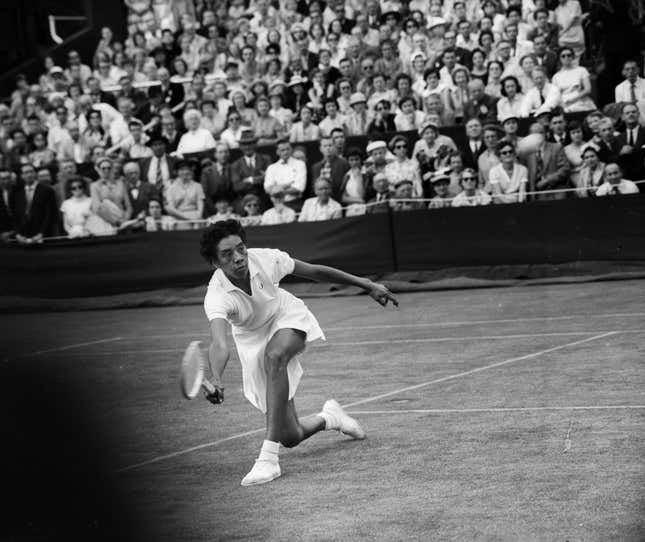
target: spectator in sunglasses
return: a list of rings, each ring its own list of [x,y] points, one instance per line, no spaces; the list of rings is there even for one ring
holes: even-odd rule
[[[452,207],[473,206],[486,205],[490,204],[492,200],[490,195],[478,188],[478,176],[474,169],[468,168],[461,173],[460,183],[462,190],[453,200]]]

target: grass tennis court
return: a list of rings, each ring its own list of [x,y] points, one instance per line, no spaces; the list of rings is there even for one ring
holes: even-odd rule
[[[5,364],[17,364],[79,383],[92,392],[83,407],[94,424],[110,434],[109,468],[119,493],[138,519],[138,540],[200,541],[205,540],[297,541],[454,540],[637,541],[645,538],[645,281],[624,281],[548,286],[400,294],[400,309],[384,309],[365,296],[305,300],[320,322],[329,340],[311,346],[302,358],[305,374],[295,402],[301,416],[317,413],[326,399],[334,396],[366,428],[368,440],[355,442],[327,431],[280,455],[283,476],[270,484],[245,489],[239,485],[257,455],[263,436],[264,418],[242,396],[239,362],[232,358],[225,374],[226,401],[220,409],[202,399],[189,402],[179,396],[178,359],[190,339],[209,339],[201,306],[2,316]]]

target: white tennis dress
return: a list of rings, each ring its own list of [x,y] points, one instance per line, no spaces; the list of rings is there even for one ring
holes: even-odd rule
[[[306,343],[325,338],[317,320],[301,300],[279,287],[279,281],[294,270],[294,261],[286,252],[272,249],[248,249],[248,263],[252,296],[232,284],[223,271],[217,269],[210,280],[204,302],[205,314],[210,321],[218,317],[227,320],[232,326],[232,332],[242,366],[244,394],[249,401],[262,412],[266,413],[266,377],[264,369],[264,354],[266,346],[277,330],[287,328],[300,330],[306,333]],[[304,370],[296,357],[289,362],[287,369],[289,382],[289,399],[293,398]]]

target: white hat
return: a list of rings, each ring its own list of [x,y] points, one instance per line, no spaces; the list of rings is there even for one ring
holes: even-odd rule
[[[379,140],[375,141],[373,141],[368,144],[366,148],[366,151],[368,154],[375,150],[383,148],[386,149],[387,147],[385,141]]]
[[[58,66],[54,66],[49,70],[49,74],[52,75],[57,73],[62,74],[64,73],[64,71],[62,67]]]
[[[427,26],[428,29],[431,29],[437,26],[445,26],[447,23],[445,19],[441,17],[433,17],[429,19]]]
[[[356,92],[351,95],[350,100],[350,106],[352,106],[359,103],[366,103],[366,98],[364,94],[360,92]]]

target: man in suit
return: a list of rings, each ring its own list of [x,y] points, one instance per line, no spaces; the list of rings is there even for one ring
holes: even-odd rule
[[[131,216],[134,218],[145,216],[148,206],[150,200],[154,199],[159,200],[160,194],[157,188],[141,178],[141,170],[138,162],[132,160],[123,165],[123,172],[126,183],[126,187],[133,211]]]
[[[12,213],[14,194],[14,177],[11,171],[4,169],[0,169],[0,240],[4,241],[8,240],[13,233],[13,220]]]
[[[12,212],[15,228],[17,233],[16,238],[21,243],[28,244],[39,242],[45,237],[56,235],[57,212],[55,192],[50,186],[36,182],[36,171],[32,164],[23,164],[20,169],[23,185],[15,191]]]
[[[233,187],[231,176],[231,166],[229,163],[229,152],[227,144],[220,141],[215,148],[215,162],[203,170],[201,176],[201,182],[205,196],[205,203],[204,212],[207,217],[216,214],[215,202],[222,198],[232,202],[234,198]]]
[[[150,87],[147,95],[152,96],[156,94],[160,94],[162,98],[161,101],[173,108],[184,101],[184,94],[185,94],[183,85],[179,83],[174,83],[170,81],[170,74],[167,68],[163,67],[157,71],[157,76],[160,82],[160,85]]]
[[[547,137],[548,142],[557,143],[564,147],[570,143],[570,139],[566,127],[566,121],[563,113],[561,110],[557,110],[551,114],[549,124],[550,132]]]
[[[167,154],[168,140],[163,136],[159,135],[155,135],[147,142],[153,152],[153,156],[141,160],[141,174],[142,179],[148,182],[160,191],[176,176],[174,175],[177,159]]]
[[[558,60],[557,54],[548,49],[546,36],[542,35],[537,35],[533,41],[534,50],[533,52],[536,58],[537,65],[543,67],[545,70],[549,79],[551,79],[557,70]]]
[[[570,165],[561,145],[546,141],[544,125],[535,122],[530,129],[530,134],[541,134],[543,142],[535,151],[529,153],[525,158],[525,163],[528,169],[529,183],[529,191],[532,192],[570,188]],[[541,200],[565,199],[567,195],[566,191],[561,193],[554,193],[533,195],[532,199]]]
[[[645,144],[645,128],[639,124],[639,109],[635,104],[627,103],[622,107],[622,118],[625,128],[616,139],[620,148],[618,162],[622,169],[624,174],[624,178],[634,181],[645,179],[645,153],[643,147]]]
[[[495,123],[497,119],[497,99],[485,93],[485,87],[483,82],[479,79],[473,79],[468,84],[470,98],[466,103],[464,107],[464,115],[465,119],[470,119],[475,118],[480,120],[482,124]]]
[[[266,171],[271,162],[270,157],[256,152],[257,139],[251,130],[244,130],[241,135],[239,142],[243,155],[231,164],[231,180],[235,197],[235,205],[236,211],[241,212],[241,202],[245,195],[250,193],[256,195],[260,198],[262,211],[271,206],[270,201],[263,188]]]
[[[322,176],[330,180],[332,191],[332,198],[338,201],[342,201],[342,194],[340,192],[344,176],[350,168],[349,163],[343,158],[337,155],[333,141],[331,137],[323,137],[320,141],[320,149],[322,156],[322,160],[314,164],[311,171],[311,176],[313,183]]]
[[[486,149],[482,137],[483,128],[482,124],[478,118],[471,118],[466,124],[465,129],[468,140],[462,150],[462,154],[464,167],[470,168],[478,170],[478,165],[477,167],[479,157]]]

